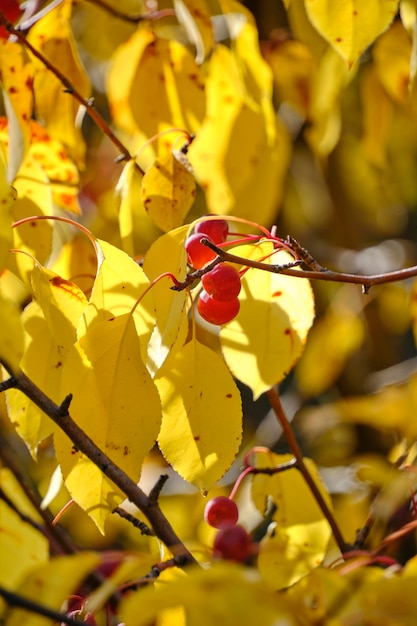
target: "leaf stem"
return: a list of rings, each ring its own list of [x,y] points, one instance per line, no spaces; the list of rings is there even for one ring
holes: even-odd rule
[[[346,551],[347,546],[332,512],[319,489],[315,481],[311,475],[305,463],[303,454],[296,439],[295,434],[285,414],[277,389],[273,388],[267,392],[271,406],[282,428],[288,444],[297,462],[297,467],[302,475],[310,490],[328,522],[332,530],[336,542],[342,554]]]

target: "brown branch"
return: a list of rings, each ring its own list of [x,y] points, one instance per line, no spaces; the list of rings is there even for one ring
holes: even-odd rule
[[[306,278],[310,280],[317,280],[357,284],[362,286],[364,293],[367,293],[372,286],[394,282],[417,276],[417,265],[407,268],[381,274],[371,275],[362,275],[351,274],[329,270],[325,268],[319,270],[299,270],[277,264],[270,264],[238,256],[230,253],[218,247],[206,239],[202,238],[201,242],[215,252],[222,261],[230,262],[273,273],[278,273],[299,278]],[[316,267],[322,267],[317,264]]]
[[[317,503],[331,527],[335,540],[342,554],[346,551],[348,547],[343,537],[332,512],[319,489],[315,481],[311,475],[304,461],[304,457],[297,441],[293,430],[287,418],[282,406],[278,392],[274,389],[270,389],[267,393],[271,406],[282,428],[288,444],[292,453],[297,461],[297,467],[302,475]]]
[[[55,621],[55,622],[67,624],[70,626],[85,626],[85,622],[72,618],[65,614],[49,608],[14,592],[9,591],[2,587],[0,587],[0,595],[6,602],[9,606],[16,607],[35,614],[41,615]]]
[[[63,405],[58,406],[39,389],[23,372],[15,377],[15,388],[21,391],[57,424],[73,443],[75,447],[93,462],[126,496],[129,500],[137,506],[148,519],[156,535],[170,550],[173,554],[186,564],[195,563],[194,558],[181,541],[174,531],[168,520],[162,512],[157,503],[152,502],[149,498],[128,475],[119,468],[88,436],[73,420],[68,413],[68,399],[64,400]]]
[[[81,105],[85,107],[87,113],[96,124],[101,131],[107,136],[120,152],[123,157],[122,160],[127,161],[134,160],[136,170],[143,176],[144,172],[130,153],[126,147],[111,130],[108,124],[95,107],[93,98],[86,99],[81,94],[72,84],[64,74],[28,41],[25,35],[11,24],[0,9],[0,25],[4,26],[8,32],[12,33],[23,45],[26,48],[63,84],[64,90],[72,96]]]
[[[130,523],[141,532],[142,535],[150,536],[154,536],[155,533],[141,520],[138,519],[133,515],[129,513],[120,507],[117,507],[111,512],[118,515],[122,518],[126,520]]]

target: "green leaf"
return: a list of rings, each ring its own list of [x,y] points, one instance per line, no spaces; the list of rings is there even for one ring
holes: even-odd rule
[[[113,461],[135,481],[139,480],[143,460],[156,440],[161,422],[161,406],[157,390],[141,358],[141,346],[132,314],[124,314],[93,324],[74,346],[64,364],[61,388],[61,397],[73,393],[70,412],[73,419]],[[57,431],[54,438],[57,457],[61,466],[67,488],[74,499],[90,516],[103,533],[106,518],[122,499],[122,494],[94,463],[78,452],[64,433]]]
[[[208,491],[227,471],[235,458],[240,447],[242,424],[241,400],[239,392],[223,361],[211,350],[193,339],[171,355],[158,373],[155,379],[162,401],[163,417],[161,429],[158,439],[159,446],[166,459],[184,479],[199,487],[203,491]]]

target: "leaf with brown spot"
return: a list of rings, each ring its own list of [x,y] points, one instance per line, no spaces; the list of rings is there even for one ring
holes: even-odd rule
[[[196,189],[193,173],[182,163],[175,156],[173,152],[170,152],[156,160],[146,173],[143,180],[141,189],[142,201],[146,211],[156,226],[167,232],[182,225],[194,201]]]

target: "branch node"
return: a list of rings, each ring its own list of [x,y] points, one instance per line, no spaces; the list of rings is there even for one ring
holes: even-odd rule
[[[149,504],[150,506],[155,505],[157,504],[160,494],[163,488],[169,477],[169,476],[165,474],[160,476],[154,486],[151,490],[148,497]]]
[[[62,402],[59,407],[59,416],[62,417],[67,417],[69,414],[69,407],[73,398],[73,393],[72,395],[71,393],[66,396]]]

